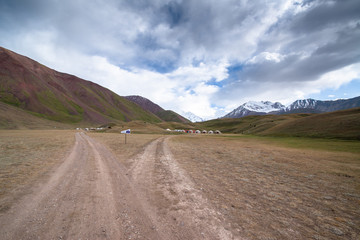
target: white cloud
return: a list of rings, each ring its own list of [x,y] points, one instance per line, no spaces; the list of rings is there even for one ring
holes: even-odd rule
[[[140,95],[148,98],[166,109],[171,109],[178,112],[183,112],[190,111],[204,118],[210,118],[215,117],[216,110],[211,107],[210,96],[218,91],[218,87],[214,85],[206,85],[209,80],[221,81],[227,77],[227,63],[223,62],[217,65],[207,65],[203,63],[196,67],[188,66],[179,68],[172,72],[165,74],[137,68],[127,69],[123,69],[109,62],[105,57],[97,56],[89,56],[76,52],[68,52],[62,49],[56,48],[51,44],[43,41],[38,44],[34,42],[32,43],[38,55],[37,60],[47,65],[53,66],[56,70],[73,74],[84,79],[92,81],[110,89],[118,94],[122,96],[131,95]]]
[[[227,67],[230,65],[225,61],[220,61],[219,63],[211,64],[205,64],[201,62],[199,66],[195,67],[190,65],[188,66],[180,67],[174,71],[165,75],[172,79],[176,81],[180,81],[184,85],[201,82],[206,82],[215,79],[215,81],[220,82],[228,77]]]
[[[314,81],[309,84],[310,85],[314,88],[319,90],[319,91],[327,89],[338,89],[339,87],[348,83],[355,79],[359,79],[360,77],[360,65],[359,63],[357,64],[353,64],[345,67],[338,70],[332,71],[322,75],[318,80]]]
[[[213,85],[207,85],[204,83],[199,83],[194,89],[186,91],[181,91],[178,95],[177,100],[179,104],[179,112],[182,113],[188,112],[192,112],[204,119],[208,119],[216,117],[217,109],[211,105],[210,96],[218,91],[218,87]]]
[[[284,58],[285,57],[278,53],[262,52],[261,53],[253,57],[248,61],[246,62],[249,64],[256,64],[261,63],[265,61],[272,61],[277,63],[283,60]]]

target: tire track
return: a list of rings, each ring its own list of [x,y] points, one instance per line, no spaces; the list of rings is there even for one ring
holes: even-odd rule
[[[0,216],[0,239],[161,239],[153,227],[153,224],[142,208],[141,204],[134,193],[129,181],[125,175],[125,169],[107,149],[83,133],[77,133],[75,144],[70,154],[56,170],[47,182],[40,186],[34,186],[32,193],[15,203],[10,210]]]
[[[135,158],[135,162],[131,169],[131,180],[140,191],[138,193],[145,203],[148,215],[153,217],[153,222],[158,223],[157,227],[165,236],[169,236],[173,239],[235,239],[230,230],[226,230],[224,221],[220,213],[214,209],[207,200],[195,186],[191,179],[183,169],[179,165],[173,156],[167,144],[168,138],[164,137],[156,140],[147,146],[143,153]]]
[[[226,226],[220,213],[216,211],[196,187],[187,174],[179,165],[167,146],[168,137],[161,137],[148,144],[144,151],[134,159],[134,163],[130,169],[126,169],[106,147],[83,133],[75,133],[76,141],[69,155],[46,182],[39,186],[31,186],[32,192],[14,203],[10,210],[0,215],[0,239],[164,239],[235,239],[230,231],[226,230]]]

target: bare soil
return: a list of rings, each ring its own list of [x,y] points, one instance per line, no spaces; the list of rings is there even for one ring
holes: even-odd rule
[[[255,140],[229,139],[218,137],[188,136],[173,138],[170,142],[171,150],[180,166],[194,182],[196,189],[200,189],[203,195],[224,217],[226,221],[231,223],[231,228],[247,239],[360,239],[360,155],[343,152],[332,152],[298,149],[284,148],[259,142]]]
[[[5,211],[1,212],[0,219],[0,239],[202,239],[233,239],[231,232],[225,229],[221,216],[194,187],[193,183],[181,169],[167,148],[166,138],[162,137],[153,141],[146,146],[143,151],[131,160],[132,164],[127,168],[116,158],[114,154],[101,143],[81,132],[76,134],[75,145],[60,166],[56,166],[50,177],[39,184],[30,184],[31,191],[16,201]]]
[[[129,135],[126,146],[119,134],[84,133],[77,132],[73,141],[63,140],[61,147],[62,153],[47,149],[39,149],[40,152],[52,152],[54,161],[35,171],[48,174],[28,175],[38,179],[19,184],[19,189],[29,189],[9,203],[14,191],[6,191],[0,198],[8,207],[0,211],[0,239],[360,239],[360,159],[359,154],[292,149],[272,146],[253,141],[247,141],[206,136]],[[40,164],[33,159],[26,164]],[[14,177],[6,175],[6,181],[11,181]],[[31,168],[25,170],[29,173],[34,172]],[[10,189],[17,189],[15,182]],[[1,169],[9,169],[4,164]],[[15,154],[6,153],[12,158]]]

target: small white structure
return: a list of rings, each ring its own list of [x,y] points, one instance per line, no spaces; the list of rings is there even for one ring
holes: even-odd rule
[[[129,129],[121,131],[122,134],[130,134],[131,133],[131,129]]]
[[[200,134],[202,132],[200,130],[196,130],[195,132],[196,134]]]
[[[205,130],[203,130],[202,133],[205,134],[208,132]]]
[[[166,131],[171,131],[171,129],[166,129]]]
[[[214,134],[214,133],[211,129],[210,131],[209,129],[208,134]]]
[[[221,134],[221,133],[218,129],[217,131],[216,129],[215,134]]]
[[[178,132],[185,132],[185,130],[181,129],[176,129],[173,131]]]

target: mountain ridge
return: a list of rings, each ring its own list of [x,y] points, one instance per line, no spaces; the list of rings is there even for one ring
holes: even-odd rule
[[[241,105],[237,108],[222,117],[223,118],[239,118],[254,115],[282,114],[301,113],[323,113],[336,111],[359,107],[360,107],[360,97],[357,97],[348,99],[328,100],[324,100],[326,101],[311,99],[312,98],[297,100],[291,104],[286,107],[279,102],[273,103],[269,101],[254,102],[254,101],[247,102]]]
[[[254,101],[250,101],[240,105],[240,106],[224,116],[223,118],[239,118],[251,115],[266,115],[266,114],[274,112],[279,111],[284,108],[285,108],[285,106],[278,102],[273,103],[269,101],[264,101],[258,102]]]
[[[81,123],[102,124],[117,121],[124,121],[141,120],[151,122],[161,122],[162,120],[154,114],[144,110],[136,104],[97,84],[66,73],[62,73],[47,67],[27,57],[16,53],[4,48],[0,47],[0,101],[22,109],[36,116],[54,121],[68,123]]]

